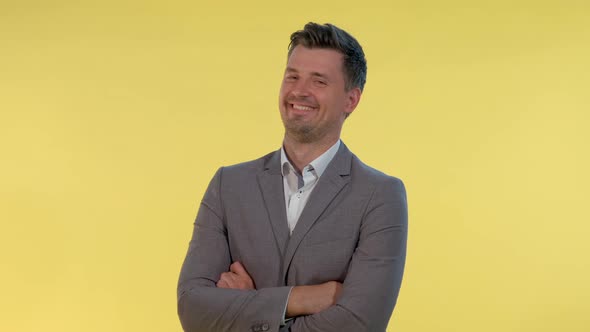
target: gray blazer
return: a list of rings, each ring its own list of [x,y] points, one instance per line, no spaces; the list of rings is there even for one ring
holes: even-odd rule
[[[219,169],[211,181],[202,201],[194,226],[194,232],[180,275],[178,287],[178,312],[183,329],[187,332],[208,331],[385,331],[399,292],[405,262],[407,233],[407,208],[405,188],[402,181],[366,166],[342,144],[340,149],[319,180],[306,205],[291,236],[288,229],[280,161],[280,150],[253,161]],[[293,318],[285,327],[280,325],[291,286],[319,284],[331,280],[343,282],[343,289],[337,304],[317,314]],[[255,283],[256,290],[249,291],[217,288],[216,284],[221,273],[229,270],[229,265],[236,261],[241,261]]]

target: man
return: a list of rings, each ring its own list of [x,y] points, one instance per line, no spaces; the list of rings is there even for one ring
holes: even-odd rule
[[[401,181],[366,166],[340,141],[340,133],[345,120],[358,105],[366,79],[366,62],[362,48],[352,36],[333,25],[309,23],[303,29],[292,34],[287,63],[279,98],[279,107],[285,130],[282,148],[257,160],[219,169],[213,178],[201,203],[187,255],[181,271],[178,289],[178,312],[184,331],[385,331],[400,289],[405,259],[407,231],[407,213],[405,189]]]

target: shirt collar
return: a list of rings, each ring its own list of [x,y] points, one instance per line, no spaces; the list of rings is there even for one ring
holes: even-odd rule
[[[340,146],[341,142],[339,139],[334,145],[327,150],[321,155],[309,163],[306,167],[311,166],[316,173],[318,178],[323,174],[329,164],[336,154]],[[283,177],[290,171],[294,171],[294,168],[288,159],[285,152],[284,147],[281,147],[281,170]]]

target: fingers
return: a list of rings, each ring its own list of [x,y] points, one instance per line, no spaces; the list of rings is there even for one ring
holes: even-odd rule
[[[220,278],[216,285],[221,288],[240,289],[246,290],[251,289],[255,289],[253,281],[241,263],[237,262],[230,265],[230,272],[223,272],[220,276]]]
[[[249,275],[243,266],[239,261],[237,261],[230,265],[230,271],[235,273],[241,276],[248,276],[249,279],[250,277]]]
[[[217,287],[222,288],[231,288],[227,282],[226,281],[226,280],[220,278],[220,280],[216,283]]]
[[[334,295],[333,296],[333,304],[335,304],[339,298],[342,291],[342,287],[343,287],[342,283],[338,282],[336,282]]]
[[[223,288],[230,288],[234,289],[238,288],[238,284],[236,280],[237,275],[231,272],[225,272],[223,273],[222,273],[218,282],[217,281],[217,286]]]
[[[230,265],[230,271],[234,273],[239,278],[236,278],[239,284],[241,290],[242,289],[255,289],[255,287],[254,283],[252,279],[242,264],[238,261],[237,261]]]

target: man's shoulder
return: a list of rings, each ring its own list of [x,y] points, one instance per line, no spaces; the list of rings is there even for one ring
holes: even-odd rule
[[[272,163],[272,159],[278,157],[278,151],[274,151],[256,159],[225,166],[221,167],[224,175],[250,175],[257,173],[266,169]]]
[[[403,183],[401,179],[395,176],[390,175],[367,164],[360,160],[357,156],[353,154],[351,164],[351,176],[354,181],[363,182],[363,183],[375,186],[386,185],[393,185],[397,187],[403,187]]]

